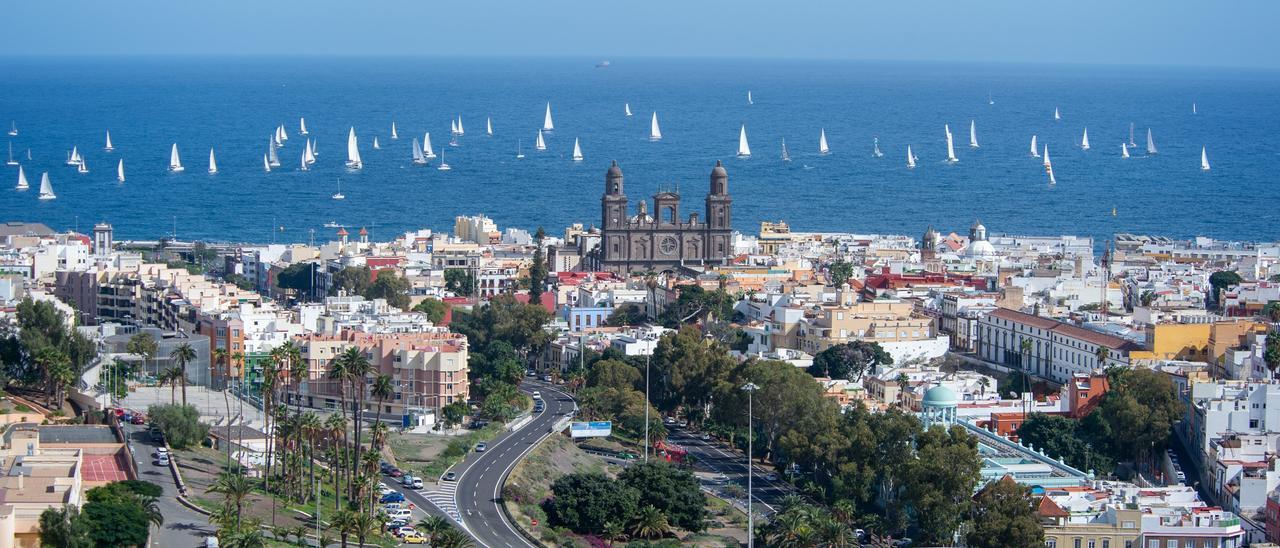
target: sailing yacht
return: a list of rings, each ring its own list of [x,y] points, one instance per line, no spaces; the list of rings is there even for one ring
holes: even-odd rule
[[[457,120],[452,120],[451,118],[451,127],[450,131],[451,135],[457,135],[458,133],[458,127]]]
[[[436,154],[434,153],[431,141],[429,132],[424,135],[423,150],[424,157],[429,160],[436,158]]]
[[[391,137],[394,141],[398,139],[398,135],[396,129],[395,123],[394,120],[391,124]]]
[[[81,161],[81,158],[78,152],[78,148],[73,145],[73,150],[69,153],[68,158],[65,165],[72,166],[78,166]]]
[[[300,171],[309,171],[309,164],[308,164],[306,151],[305,148],[300,159]]]
[[[266,154],[264,154],[263,159],[264,171],[269,173],[271,171],[271,167]]]
[[[14,159],[13,155],[13,151],[12,142],[9,142],[9,155],[6,164],[10,166],[19,165],[19,162]]]
[[[749,158],[751,154],[744,125],[741,126],[740,132],[737,155],[738,158]]]
[[[43,172],[42,176],[39,197],[40,200],[51,200],[56,199],[56,195],[54,192],[47,172]]]
[[[450,142],[449,140],[448,146],[452,147],[456,147],[460,146],[460,144],[458,140],[458,134],[456,134],[452,136]]]
[[[305,136],[309,134],[306,127],[304,118],[300,117],[299,124],[299,134]]]
[[[1122,158],[1129,158],[1130,156],[1129,152],[1128,151],[1128,146],[1126,143],[1122,142]]]
[[[337,192],[331,196],[333,200],[341,200],[345,199],[345,195],[341,191],[341,182],[339,177],[337,180]]]
[[[747,99],[748,105],[753,105],[752,94],[750,90],[748,90],[747,93]]]
[[[1153,141],[1152,132],[1149,127],[1147,134],[1147,154],[1152,155],[1159,153],[1158,152]]]
[[[493,131],[491,119],[490,117],[486,117],[486,136],[493,136]]]
[[[452,169],[445,160],[444,155],[444,150],[442,149],[440,156],[440,163],[437,169],[441,171],[448,171]]]
[[[1128,148],[1137,148],[1137,145],[1134,139],[1134,125],[1131,121],[1130,126]]]
[[[544,118],[544,122],[542,130],[546,132],[550,132],[554,130],[550,104],[547,101],[546,108]]]
[[[979,146],[976,135],[976,121],[971,119],[970,136],[970,141],[969,146],[972,148],[979,148]]]
[[[1037,136],[1033,135],[1031,138],[1030,149],[1030,155],[1037,158],[1041,156],[1037,148]]]
[[[349,131],[348,142],[347,146],[348,152],[348,159],[346,163],[346,166],[351,169],[362,169],[362,163],[358,147],[358,143],[356,135],[354,131],[354,127],[351,127]]]
[[[629,106],[629,103],[624,103],[624,108],[625,116],[629,117],[633,116],[632,112]]]
[[[304,152],[304,161],[309,165],[315,164],[316,161],[315,156],[314,142],[308,138]]]
[[[1061,120],[1061,118],[1059,110],[1056,106],[1055,108],[1054,115],[1054,120],[1057,121]]]
[[[417,138],[414,138],[412,142],[412,160],[414,164],[423,165],[428,163],[428,162],[424,155]]]
[[[87,167],[87,163],[83,159],[80,163],[77,168],[77,172],[81,174],[85,174],[89,173],[89,169]]]
[[[952,163],[959,162],[954,153],[953,138],[948,125],[944,124],[944,130],[946,134],[947,154],[947,162]]]
[[[316,139],[310,140],[311,144],[311,151],[312,163],[316,162],[314,159],[318,154],[318,138]]]
[[[1192,111],[1193,115],[1196,115],[1197,113],[1196,103],[1194,102],[1193,101],[1192,107]]]
[[[181,165],[178,148],[175,142],[171,147],[171,155],[169,167],[169,171],[175,173],[184,171],[185,168]]]
[[[1051,168],[1051,163],[1050,158],[1047,149],[1047,144],[1043,146],[1043,166],[1046,168]]]
[[[878,146],[878,137],[873,137],[873,156],[878,158],[884,156]]]
[[[541,151],[546,150],[546,146],[543,137],[543,133],[541,129],[539,129],[537,135],[535,145],[535,149]]]
[[[582,161],[584,158],[580,148],[578,138],[575,138],[574,146],[573,151],[572,157],[573,161],[578,162]]]
[[[375,150],[379,150],[380,149],[380,145],[377,137],[375,136],[372,144],[372,148]]]
[[[25,176],[25,173],[22,167],[23,166],[19,166],[18,181],[17,180],[16,190],[26,190],[29,188],[29,184]]]
[[[907,167],[910,169],[914,169],[916,166],[916,159],[912,152],[911,146],[908,144],[907,151]]]
[[[464,129],[462,120],[460,115],[458,114],[456,127],[457,131],[457,135],[461,136],[465,134],[465,130]]]
[[[281,163],[280,163],[277,151],[278,145],[277,141],[269,140],[267,158],[271,167],[280,167]]]
[[[16,122],[11,122],[11,129],[8,133],[9,136],[17,136],[19,133],[17,128],[16,127]]]
[[[518,146],[516,159],[521,159],[525,158],[525,156],[522,151],[522,140],[518,138]]]
[[[111,153],[114,149],[111,139],[109,129],[106,133],[106,141],[105,145],[104,150]]]
[[[1204,171],[1208,171],[1211,169],[1210,164],[1207,158],[1207,151],[1205,147],[1202,147],[1201,164],[1201,169]]]
[[[829,148],[825,134],[825,129],[821,127],[820,132],[819,147],[819,154],[825,155],[829,153]]]
[[[990,92],[989,91],[988,98],[988,104],[990,105],[994,105],[995,103],[992,96]]]
[[[654,111],[651,120],[650,141],[658,141],[662,139],[662,135],[659,126],[658,119],[656,111]]]
[[[1089,150],[1090,146],[1088,136],[1087,127],[1084,127],[1080,148],[1083,150]]]
[[[122,183],[125,182],[125,175],[123,163],[123,159],[118,160],[117,173],[117,180]]]
[[[209,161],[208,174],[216,174],[218,171],[214,151],[211,147],[209,157]]]

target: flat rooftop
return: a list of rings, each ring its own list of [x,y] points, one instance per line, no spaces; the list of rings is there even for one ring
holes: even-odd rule
[[[99,443],[106,444],[119,442],[110,428],[102,425],[45,425],[37,427],[41,444],[86,444]]]

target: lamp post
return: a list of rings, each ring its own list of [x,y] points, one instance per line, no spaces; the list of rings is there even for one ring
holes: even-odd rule
[[[746,456],[748,477],[747,495],[748,509],[748,548],[754,548],[754,515],[752,509],[752,485],[753,481],[752,466],[753,444],[752,414],[753,412],[753,393],[760,388],[752,383],[748,383],[741,388],[748,393],[748,451]]]
[[[644,454],[644,461],[647,463],[649,459],[650,441],[650,436],[649,431],[650,427],[649,410],[651,404],[649,400],[649,370],[651,354],[646,354],[645,379],[645,408],[644,429],[645,433]]]

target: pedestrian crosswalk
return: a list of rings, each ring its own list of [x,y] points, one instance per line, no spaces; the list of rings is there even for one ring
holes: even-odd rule
[[[458,509],[456,501],[456,493],[458,481],[446,481],[431,489],[420,492],[423,497],[425,498],[456,521],[461,522],[461,516]]]

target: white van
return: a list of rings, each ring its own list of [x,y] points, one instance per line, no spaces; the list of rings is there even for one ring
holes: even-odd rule
[[[389,519],[394,520],[399,519],[403,519],[407,520],[411,517],[412,513],[409,509],[405,508],[401,508],[399,509],[391,510],[387,512]]]

